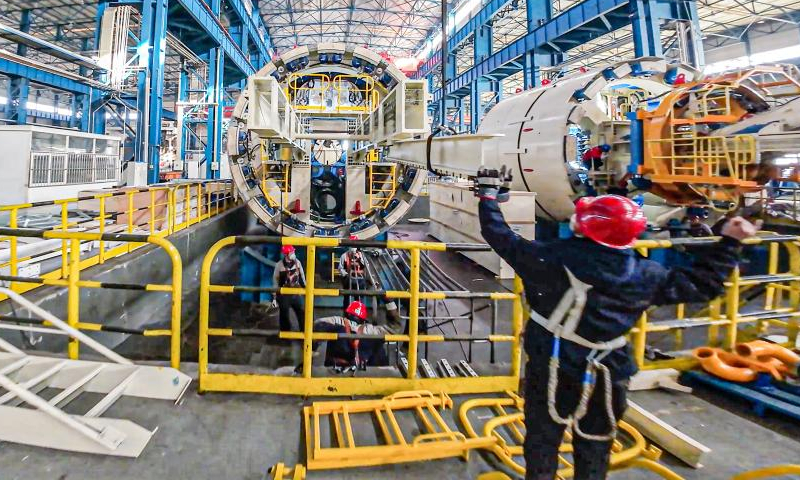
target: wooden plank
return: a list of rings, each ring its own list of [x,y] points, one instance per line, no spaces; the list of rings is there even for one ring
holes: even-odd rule
[[[633,426],[649,439],[665,450],[693,468],[701,468],[704,457],[712,450],[663,421],[634,402],[629,401],[627,410],[623,418],[627,422]]]
[[[670,368],[650,370],[642,370],[636,373],[630,380],[629,391],[649,390],[651,389],[660,388],[687,393],[691,393],[692,389],[678,383],[677,379],[680,374],[678,370]]]

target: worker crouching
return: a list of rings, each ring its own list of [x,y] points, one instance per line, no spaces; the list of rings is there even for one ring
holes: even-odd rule
[[[382,366],[388,364],[388,358],[385,346],[385,335],[398,333],[401,329],[400,318],[396,313],[396,306],[392,303],[387,304],[387,322],[384,326],[368,323],[368,310],[365,304],[359,301],[353,301],[346,307],[344,316],[333,316],[319,319],[314,322],[314,331],[341,334],[355,334],[367,336],[372,336],[376,338],[345,338],[328,341],[326,347],[325,366],[332,367],[340,371],[346,371],[365,370],[367,366]],[[319,344],[315,344],[315,351]]]
[[[625,411],[628,380],[636,370],[625,336],[649,306],[690,302],[706,302],[723,293],[723,283],[737,263],[742,240],[756,233],[757,227],[739,217],[729,220],[722,229],[722,240],[699,253],[693,266],[669,269],[636,255],[631,247],[646,227],[646,220],[639,206],[626,197],[611,195],[578,199],[571,223],[574,238],[549,242],[529,241],[514,233],[504,220],[499,203],[508,200],[511,175],[504,167],[499,171],[480,169],[475,180],[475,192],[479,199],[479,216],[482,235],[494,250],[513,267],[522,280],[530,309],[524,340],[528,360],[525,373],[525,402],[526,436],[524,447],[527,480],[553,480],[558,467],[558,450],[566,428],[573,430],[575,480],[606,479],[612,442],[616,434],[617,421]]]

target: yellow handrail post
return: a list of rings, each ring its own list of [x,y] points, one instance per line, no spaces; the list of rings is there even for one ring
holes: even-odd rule
[[[511,376],[520,377],[522,359],[521,338],[524,318],[523,305],[523,294],[524,290],[521,278],[515,274],[513,286],[513,292],[516,296],[512,305],[512,336],[514,340],[512,344],[511,355]]]
[[[105,200],[107,195],[100,195],[96,197],[99,201],[99,232],[102,237],[105,231],[105,213],[106,209]],[[101,239],[98,243],[98,263],[103,264],[105,260],[105,242]]]
[[[176,218],[176,213],[175,188],[168,188],[167,193],[167,206],[168,210],[167,217],[168,227],[167,225],[169,235],[174,233]]]
[[[639,368],[644,367],[644,362],[646,346],[646,331],[648,323],[648,315],[646,311],[644,311],[637,322],[637,330],[634,334],[633,339],[633,355],[636,363]]]
[[[725,348],[729,349],[733,349],[736,343],[738,323],[738,316],[740,293],[740,271],[738,265],[733,271],[731,278],[731,285],[728,289],[726,297],[726,315],[728,322],[728,326],[726,338]]]
[[[184,201],[185,206],[183,214],[184,216],[184,224],[187,229],[191,224],[191,187],[187,184],[185,188]]]
[[[17,257],[18,239],[15,235],[9,236],[10,260],[10,276],[18,276],[18,259]],[[15,207],[10,210],[9,228],[14,229],[18,228],[18,207]],[[14,282],[10,282],[9,289],[14,290]]]
[[[196,219],[198,222],[202,220],[202,204],[201,206],[202,198],[202,184],[198,183],[197,185],[196,194],[197,197],[196,202],[196,210],[197,214]]]
[[[235,237],[226,237],[216,242],[209,250],[202,262],[200,277],[200,302],[198,316],[199,332],[198,347],[198,368],[199,384],[198,391],[202,393],[204,390],[204,385],[208,371],[208,366],[209,354],[208,350],[209,342],[209,312],[210,290],[211,270],[213,262],[220,250],[235,243]]]
[[[305,293],[303,354],[303,364],[302,373],[304,378],[311,378],[312,368],[313,342],[312,343],[314,312],[314,295],[316,252],[316,245],[308,245],[306,252],[306,270],[305,274],[306,280]]]
[[[420,248],[415,246],[410,250],[410,280],[409,319],[408,323],[409,335],[408,358],[408,367],[407,378],[412,379],[416,378],[418,357],[418,335],[419,323],[420,275]]]
[[[683,329],[679,328],[675,328],[674,337],[675,349],[678,350],[682,349],[683,341]],[[676,306],[676,318],[682,321],[685,317],[685,304],[681,303]]]
[[[790,272],[794,275],[800,275],[800,247],[797,242],[786,243],[787,251],[789,255],[789,264]],[[789,307],[796,312],[800,307],[800,282],[794,281],[790,283],[791,289],[789,295]],[[795,343],[800,331],[797,316],[789,316],[788,321],[787,333],[790,342]]]
[[[709,303],[709,315],[712,321],[720,320],[721,315],[721,310],[722,298],[716,298]],[[717,346],[719,343],[719,327],[717,324],[709,325],[708,332],[708,346]]]
[[[78,284],[80,272],[80,240],[76,238],[69,239],[69,274],[67,278],[68,287],[67,324],[75,328],[79,322],[79,309],[80,293]],[[68,355],[70,359],[78,359],[79,355],[79,344],[78,340],[74,338],[70,338],[68,345]]]
[[[171,306],[170,329],[170,362],[172,368],[180,369],[181,350],[181,333],[182,279],[182,262],[180,254],[175,246],[168,240],[152,235],[148,237],[148,241],[153,244],[161,247],[168,255],[172,264]]]
[[[149,234],[155,234],[155,191],[156,190],[150,189],[150,206],[149,211],[150,215],[149,224]]]
[[[134,197],[133,199],[134,192],[130,191],[127,194],[127,210],[128,214],[127,229],[127,233],[132,234],[134,229],[133,219],[134,215]],[[133,244],[129,242],[126,246],[129,254],[134,248]]]
[[[68,255],[68,242],[66,239],[62,241],[62,256],[61,277],[64,278],[68,275],[68,269],[67,267],[69,258]],[[68,231],[68,205],[66,201],[60,202],[61,206],[61,229],[64,233]]]
[[[779,255],[779,244],[776,242],[770,242],[768,249],[768,275],[777,275]],[[765,310],[771,310],[775,307],[774,303],[776,290],[774,284],[767,284],[765,295],[765,302],[764,306]],[[762,333],[764,332],[768,323],[759,319],[757,327],[757,332]]]

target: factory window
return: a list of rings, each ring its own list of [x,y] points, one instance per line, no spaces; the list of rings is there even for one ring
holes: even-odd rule
[[[117,155],[102,155],[90,153],[68,153],[32,152],[31,157],[30,182],[31,187],[71,184],[86,184],[115,181],[119,179],[119,159]]]

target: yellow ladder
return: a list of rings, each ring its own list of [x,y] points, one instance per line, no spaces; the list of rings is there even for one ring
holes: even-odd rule
[[[379,208],[378,209],[386,208],[396,191],[396,176],[397,166],[393,163],[385,163],[369,162],[369,209]]]
[[[263,141],[262,143],[261,168],[261,179],[260,183],[261,189],[270,206],[273,207],[282,207],[281,203],[270,195],[269,190],[272,186],[270,182],[280,189],[281,198],[285,198],[285,194],[290,191],[289,174],[289,161],[282,161],[270,160],[265,148]]]

